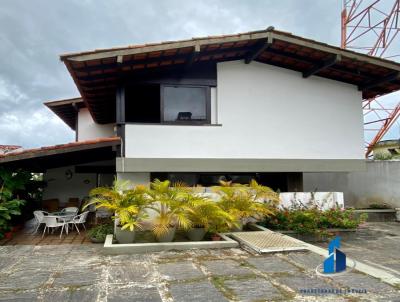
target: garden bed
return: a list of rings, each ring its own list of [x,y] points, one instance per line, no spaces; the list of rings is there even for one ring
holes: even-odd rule
[[[275,232],[278,232],[292,237],[306,242],[324,242],[328,241],[334,236],[346,237],[350,237],[354,235],[357,230],[358,229],[345,229],[331,228],[333,229],[328,229],[324,230],[324,233],[310,234],[299,233],[295,231],[285,230],[275,230]]]
[[[139,242],[134,243],[124,244],[113,243],[113,235],[111,234],[107,236],[104,245],[104,253],[109,254],[136,254],[154,252],[158,252],[170,250],[179,250],[200,249],[205,248],[209,249],[230,248],[234,248],[239,246],[239,243],[230,238],[223,234],[219,234],[222,239],[219,241],[179,241],[159,243],[157,242],[146,242],[145,236],[137,238]],[[179,236],[178,238],[175,240],[179,240]]]
[[[396,210],[394,209],[355,209],[354,212],[355,216],[359,216],[362,214],[368,214],[368,216],[366,221],[371,222],[388,222],[395,221],[396,219]]]

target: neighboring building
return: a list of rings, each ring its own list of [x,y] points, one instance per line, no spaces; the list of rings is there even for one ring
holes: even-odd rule
[[[361,100],[400,90],[400,64],[343,49],[269,28],[267,30],[238,34],[99,50],[62,55],[62,59],[81,93],[81,98],[44,103],[76,132],[77,143],[51,147],[0,157],[0,165],[44,171],[49,184],[45,198],[61,198],[81,196],[91,187],[111,182],[113,175],[139,183],[147,183],[155,178],[181,180],[191,185],[213,186],[222,177],[245,183],[251,178],[282,191],[303,191],[303,172],[335,172],[358,171],[365,169],[363,146],[363,120]],[[119,138],[105,139],[114,136]]]
[[[395,159],[400,159],[400,139],[398,140],[385,140],[381,141],[376,144],[375,145],[373,149],[373,155],[374,159],[378,160]]]
[[[21,146],[13,145],[0,145],[0,155],[2,155],[22,149],[22,147]]]

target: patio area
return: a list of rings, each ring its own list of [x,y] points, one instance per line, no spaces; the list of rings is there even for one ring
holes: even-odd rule
[[[64,245],[69,244],[73,245],[86,244],[92,244],[90,240],[86,235],[86,231],[82,227],[79,234],[74,228],[69,231],[68,235],[64,232],[60,240],[60,228],[53,231],[55,232],[46,233],[42,238],[43,230],[43,225],[36,233],[35,230],[36,226],[32,223],[28,223],[25,228],[13,234],[12,238],[4,238],[0,240],[0,246],[9,245],[30,245],[34,246],[49,245]]]
[[[153,253],[138,255],[123,255],[111,256],[102,254],[102,245],[87,244],[83,238],[80,244],[69,243],[60,241],[57,235],[52,239],[52,235],[43,240],[53,240],[55,245],[39,244],[21,244],[0,246],[0,301],[186,301],[397,301],[400,294],[399,289],[370,276],[354,271],[330,278],[317,276],[315,269],[325,258],[314,253],[301,251],[263,255],[256,255],[237,248],[214,250],[210,249]],[[359,240],[344,239],[343,250],[357,260],[363,261],[374,260],[376,264],[385,257],[391,257],[382,266],[396,270],[395,264],[400,244],[399,224],[380,225],[371,224],[361,232]],[[388,231],[392,235],[371,237],[378,228]],[[379,243],[382,247],[374,248]]]
[[[371,300],[396,301],[399,293],[395,288],[366,275],[353,272],[338,278],[322,278],[315,275],[315,266],[323,260],[320,256],[307,252],[280,253],[266,256],[256,256],[239,249],[213,250],[200,250],[184,252],[167,252],[139,255],[106,256],[101,254],[101,248],[96,245],[70,245],[66,246],[0,246],[0,301],[190,301],[305,301],[347,301],[358,298]],[[368,294],[364,293],[342,295],[332,294],[312,294],[306,292],[313,289],[328,290],[343,289],[366,290]]]

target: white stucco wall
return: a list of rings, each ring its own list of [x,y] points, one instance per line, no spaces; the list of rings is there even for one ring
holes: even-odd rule
[[[88,196],[91,189],[95,188],[97,183],[97,175],[94,173],[75,173],[73,165],[65,167],[47,170],[44,174],[44,179],[47,183],[47,186],[44,190],[43,195],[43,199],[58,199],[61,207],[67,203],[69,198],[78,198],[82,200],[83,198]],[[99,176],[100,186],[111,186],[115,177],[113,174],[100,174]],[[72,171],[72,178],[67,180],[66,173],[67,169],[68,170]]]
[[[115,135],[114,130],[114,124],[107,124],[103,125],[95,123],[92,118],[87,108],[83,108],[79,110],[78,117],[78,141],[87,140],[103,137],[111,137]]]
[[[303,78],[300,73],[289,70],[255,62],[247,65],[240,61],[219,63],[217,69],[218,74],[217,85],[217,117],[213,117],[223,126],[176,126],[154,125],[126,125],[126,157],[137,158],[193,158],[306,159],[363,159],[363,126],[361,104],[361,94],[355,86],[317,77]]]
[[[96,174],[81,174],[73,173],[71,179],[67,179],[65,173],[68,169],[74,172],[74,167],[65,167],[47,170],[44,175],[44,179],[47,183],[47,187],[44,189],[43,196],[43,200],[50,199],[58,199],[61,207],[67,203],[69,198],[79,198],[81,199],[88,196],[90,190],[96,187]]]

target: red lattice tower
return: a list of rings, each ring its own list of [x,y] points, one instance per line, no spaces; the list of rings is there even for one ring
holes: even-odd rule
[[[341,15],[341,47],[363,52],[367,54],[397,61],[400,60],[400,37],[399,33],[400,27],[400,0],[343,0],[343,9]],[[394,124],[399,127],[397,120],[400,115],[400,96],[397,92],[389,95],[376,98],[363,100],[364,122],[364,132],[366,152],[366,157],[369,157],[375,144],[380,141]]]

